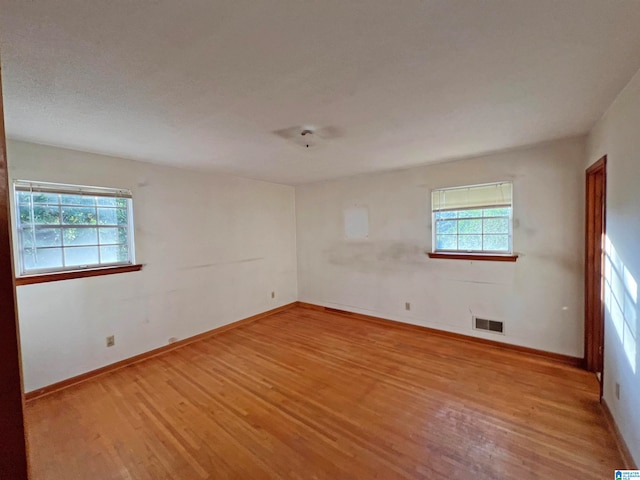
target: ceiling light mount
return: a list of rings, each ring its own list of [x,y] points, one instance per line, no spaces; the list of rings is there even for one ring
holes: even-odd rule
[[[313,131],[309,129],[303,129],[300,136],[304,137],[303,139],[303,143],[307,149],[314,145],[312,139]]]
[[[311,151],[323,145],[328,141],[344,136],[344,132],[341,128],[334,126],[328,126],[320,127],[310,124],[301,124],[303,125],[294,126],[274,131],[272,133],[305,149]]]

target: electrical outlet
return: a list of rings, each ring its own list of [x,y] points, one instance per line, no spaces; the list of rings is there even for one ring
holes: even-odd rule
[[[411,310],[411,306],[410,302],[406,302],[405,305],[405,310],[409,311]]]
[[[615,385],[615,394],[617,399],[619,400],[620,398],[620,385],[621,384],[617,383]]]
[[[115,345],[115,336],[111,335],[113,336],[110,336],[106,337],[106,345],[107,347],[111,347]]]
[[[273,290],[271,293],[271,298],[275,298],[275,293]]]

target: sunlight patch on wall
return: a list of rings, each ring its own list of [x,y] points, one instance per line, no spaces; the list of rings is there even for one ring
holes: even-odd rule
[[[618,255],[616,250],[609,238],[605,236],[604,279],[604,302],[608,312],[633,373],[636,373],[638,327],[637,310],[638,288],[637,282],[631,273],[626,267]]]

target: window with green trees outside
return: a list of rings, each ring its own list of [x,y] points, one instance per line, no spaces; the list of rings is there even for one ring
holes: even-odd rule
[[[433,236],[433,252],[466,253],[507,254],[513,253],[512,236],[512,184],[507,182],[432,190]]]
[[[14,185],[15,199],[15,215],[21,275],[58,272],[90,268],[134,264],[132,202],[131,193],[126,190],[35,182],[15,181]]]

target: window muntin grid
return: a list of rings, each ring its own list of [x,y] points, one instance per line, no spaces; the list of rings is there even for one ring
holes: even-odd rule
[[[433,212],[434,230],[434,252],[441,252],[506,253],[512,253],[512,206],[492,206],[487,208],[480,207],[456,210],[442,210]]]
[[[89,192],[78,192],[77,187],[64,192],[63,186],[56,185],[51,191],[40,191],[16,186],[15,195],[16,222],[19,247],[20,271],[22,275],[73,270],[97,267],[133,264],[133,238],[131,198],[118,196],[123,191],[102,189],[101,194],[93,194]]]

